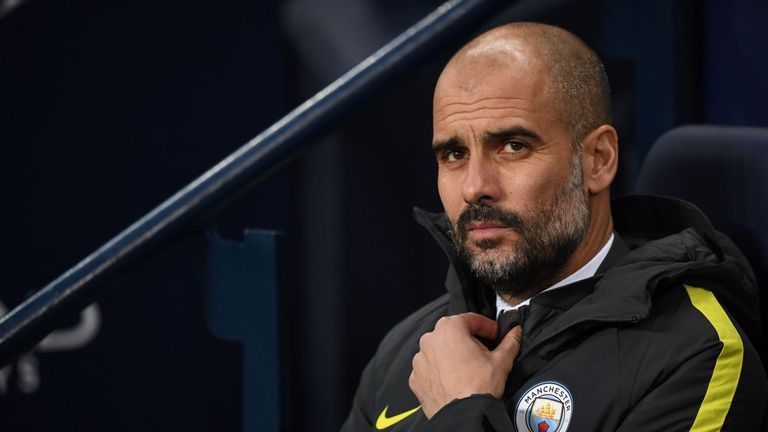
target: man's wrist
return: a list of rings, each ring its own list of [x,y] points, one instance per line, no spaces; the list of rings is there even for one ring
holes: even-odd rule
[[[456,406],[470,403],[474,405],[495,401],[500,401],[489,393],[478,393],[467,396],[453,399],[437,411],[435,413],[430,421],[434,421],[443,415],[449,414],[453,411],[459,409],[463,410],[463,406]]]
[[[427,431],[461,430],[465,426],[478,425],[488,421],[496,431],[510,431],[514,430],[504,403],[489,393],[476,394],[463,398],[455,399],[438,410],[427,424]]]

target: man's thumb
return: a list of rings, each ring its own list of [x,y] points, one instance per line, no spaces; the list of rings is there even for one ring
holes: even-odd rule
[[[499,356],[501,361],[502,360],[510,362],[516,358],[519,352],[522,338],[522,331],[520,326],[516,326],[505,335],[505,336],[494,350],[495,355]]]

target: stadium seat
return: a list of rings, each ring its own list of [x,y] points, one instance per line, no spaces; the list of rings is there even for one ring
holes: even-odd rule
[[[663,195],[680,198],[692,203],[704,211],[718,230],[730,236],[744,253],[753,267],[761,292],[761,310],[763,318],[762,341],[754,341],[761,353],[764,365],[768,364],[768,330],[765,319],[768,315],[768,219],[768,128],[697,125],[689,125],[676,128],[661,136],[652,147],[641,170],[635,192],[639,194]]]

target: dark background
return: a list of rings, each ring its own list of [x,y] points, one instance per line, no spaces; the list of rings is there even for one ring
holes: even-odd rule
[[[245,1],[181,0],[120,2],[87,0],[29,0],[0,19],[0,255],[0,301],[8,310],[68,268],[441,3],[433,0],[258,0]],[[426,58],[423,65],[356,110],[276,175],[260,185],[214,222],[223,236],[237,240],[246,226],[284,231],[283,327],[280,336],[287,354],[282,363],[289,377],[282,390],[288,414],[283,429],[336,431],[345,416],[361,370],[385,332],[408,313],[441,294],[446,261],[438,247],[411,218],[413,206],[439,211],[431,138],[431,94],[435,78],[455,47]],[[73,350],[39,350],[0,373],[0,429],[12,431],[242,430],[241,346],[211,337],[203,317],[202,294],[204,243],[199,233],[192,233],[136,271],[113,283],[97,302],[100,319],[95,339]],[[699,123],[768,126],[764,101],[768,93],[768,3],[756,1],[593,1],[517,1],[490,24],[523,19],[552,23],[570,29],[594,47],[604,60],[613,86],[615,121],[621,137],[621,168],[613,194],[631,193],[636,173],[650,145],[660,134],[678,124]],[[74,315],[61,328],[77,326],[80,318]]]

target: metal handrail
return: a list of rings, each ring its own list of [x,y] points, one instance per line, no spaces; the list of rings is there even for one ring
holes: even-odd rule
[[[511,2],[507,0],[449,0],[416,24],[397,37],[178,192],[0,319],[0,366],[4,365],[42,339],[62,318],[83,308],[94,300],[100,291],[112,278],[141,263],[176,239],[184,232],[206,220],[228,200],[253,186],[320,132],[344,115],[359,101],[408,68],[419,65],[430,52],[450,42],[469,28],[475,27]]]
[[[17,8],[23,4],[27,0],[0,0],[0,18],[2,18],[13,10]]]

